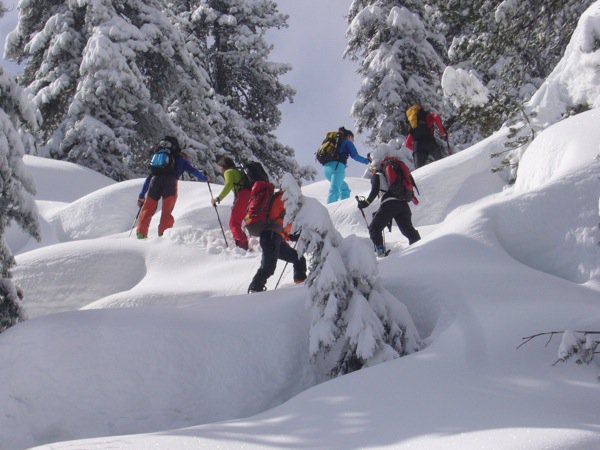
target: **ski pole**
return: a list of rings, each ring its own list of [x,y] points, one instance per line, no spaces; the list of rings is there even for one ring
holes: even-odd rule
[[[131,229],[129,235],[130,238],[132,233],[132,232],[135,227],[141,211],[142,207],[143,206],[140,206],[136,215]]]
[[[287,260],[286,262],[283,269],[275,286],[274,289],[275,290],[277,289],[280,282],[287,267],[288,263]]]
[[[359,208],[364,219],[364,220],[368,230],[369,228],[369,224],[366,218],[366,216],[363,210]],[[357,201],[358,202],[362,200],[365,200],[365,197],[354,196]],[[384,239],[384,245],[385,243],[385,237]]]
[[[216,204],[212,204],[215,210],[222,233],[224,238],[225,246],[228,247],[228,243],[226,237],[222,223],[218,212]],[[207,184],[211,198],[214,202],[214,197],[212,191],[209,181],[207,179]]]
[[[284,274],[288,264],[287,260],[286,262],[283,269],[275,286],[273,290],[276,290]],[[297,241],[294,244],[293,248],[296,249]]]
[[[449,144],[449,139],[447,134],[446,133],[445,139],[447,147],[447,151],[449,155],[455,154],[454,153],[451,148]]]

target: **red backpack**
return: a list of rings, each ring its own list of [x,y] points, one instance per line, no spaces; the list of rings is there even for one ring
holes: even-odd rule
[[[280,232],[283,230],[283,217],[285,214],[285,210],[283,206],[282,191],[275,192],[273,184],[266,181],[256,181],[252,187],[249,201],[244,219],[244,223],[247,231],[251,236],[260,236],[262,231],[269,230]]]
[[[404,201],[412,201],[415,205],[419,203],[414,192],[414,188],[416,188],[416,184],[407,165],[398,158],[388,156],[384,158],[381,164],[381,168],[388,184],[387,192],[391,194],[391,195]]]

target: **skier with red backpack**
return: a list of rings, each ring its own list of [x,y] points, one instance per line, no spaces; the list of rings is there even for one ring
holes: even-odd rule
[[[379,208],[375,214],[368,228],[370,237],[374,245],[378,257],[386,256],[388,253],[384,245],[382,231],[394,219],[402,234],[409,240],[409,245],[420,240],[420,234],[414,227],[412,223],[412,214],[408,202],[418,203],[414,193],[415,183],[406,164],[397,158],[389,156],[379,160],[374,156],[369,155],[371,162],[371,191],[366,199],[358,200],[358,209],[367,208],[379,195],[381,199]]]
[[[306,261],[304,257],[299,255],[287,242],[290,238],[289,232],[291,228],[291,223],[284,227],[285,209],[282,190],[275,192],[273,184],[267,181],[256,181],[253,185],[244,222],[248,233],[253,236],[258,236],[262,252],[261,263],[248,288],[248,293],[252,293],[265,291],[268,278],[274,274],[278,259],[291,263],[293,267],[293,278],[295,283],[303,283],[306,278]]]

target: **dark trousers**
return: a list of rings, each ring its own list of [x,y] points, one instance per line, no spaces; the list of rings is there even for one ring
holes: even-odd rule
[[[409,240],[409,245],[420,240],[420,235],[414,227],[412,223],[412,213],[407,202],[395,199],[390,199],[382,202],[380,207],[373,218],[369,227],[369,234],[372,241],[376,247],[383,245],[383,240],[382,231],[393,218],[402,234]]]
[[[260,244],[262,251],[261,265],[252,280],[249,289],[255,291],[259,291],[264,290],[267,279],[275,273],[278,258],[279,259],[293,264],[294,272],[294,279],[300,279],[304,280],[306,276],[306,261],[304,257],[299,257],[298,253],[282,238],[280,234],[269,230],[265,230],[260,235]]]
[[[414,146],[415,148],[413,156],[415,165],[415,169],[421,167],[427,164],[429,157],[432,156],[434,161],[436,161],[442,158],[441,150],[439,146],[436,141],[432,137],[432,140],[426,140],[423,142],[415,142]]]

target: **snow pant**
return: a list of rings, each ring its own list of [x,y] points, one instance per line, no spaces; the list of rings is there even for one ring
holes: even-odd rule
[[[137,233],[147,237],[151,219],[156,211],[158,205],[158,201],[162,198],[162,207],[161,216],[158,228],[158,235],[162,236],[165,230],[173,227],[175,221],[172,214],[177,198],[177,191],[178,181],[176,177],[172,175],[156,175],[151,178],[147,196],[140,213],[137,229]]]
[[[323,172],[325,177],[330,183],[329,194],[328,192],[327,203],[332,203],[336,201],[349,198],[351,191],[348,185],[345,181],[345,176],[346,166],[344,163],[337,161],[331,161],[323,165]]]
[[[429,139],[414,141],[414,152],[413,156],[414,160],[415,168],[418,168],[426,165],[430,156],[436,161],[442,158],[442,155],[440,147],[433,136]]]
[[[407,202],[394,198],[390,198],[383,201],[380,206],[369,226],[369,235],[375,247],[383,246],[383,239],[382,230],[394,219],[402,234],[409,240],[409,245],[420,240],[420,235],[414,227],[412,223],[412,213]]]
[[[260,244],[262,251],[261,265],[254,276],[248,290],[257,291],[265,290],[267,279],[275,273],[278,258],[279,259],[293,264],[294,276],[294,281],[304,281],[306,277],[306,261],[304,257],[299,257],[297,251],[293,248],[283,239],[279,233],[267,229],[260,234]]]
[[[229,221],[229,227],[236,245],[236,246],[246,250],[248,249],[248,238],[242,228],[242,223],[246,214],[248,203],[250,199],[250,189],[242,189],[236,193]]]

